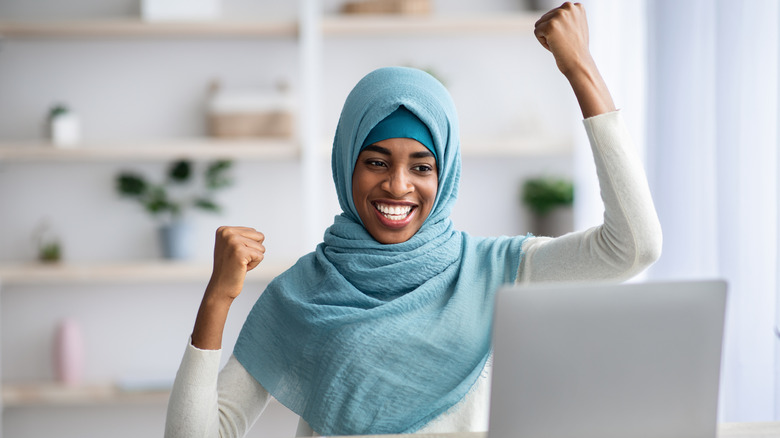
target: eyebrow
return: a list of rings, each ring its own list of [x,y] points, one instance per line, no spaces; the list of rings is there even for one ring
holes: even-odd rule
[[[366,146],[363,150],[366,151],[371,151],[379,153],[388,156],[392,156],[391,150],[374,144]],[[414,152],[410,154],[410,157],[416,159],[431,157],[435,157],[431,151],[427,149],[424,151]]]

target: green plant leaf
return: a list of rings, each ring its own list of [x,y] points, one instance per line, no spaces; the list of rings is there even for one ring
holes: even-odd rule
[[[121,194],[133,197],[143,205],[144,209],[152,215],[158,217],[163,214],[168,214],[173,217],[180,216],[187,207],[197,208],[207,211],[218,213],[222,209],[209,196],[209,192],[233,184],[233,179],[227,174],[233,163],[228,160],[213,161],[206,169],[203,182],[205,186],[201,188],[201,193],[193,200],[189,198],[181,199],[171,198],[168,189],[174,184],[183,184],[188,182],[192,179],[193,165],[189,160],[179,160],[171,163],[169,167],[166,179],[160,184],[150,184],[140,175],[129,172],[121,172],[116,179],[117,191]]]
[[[169,170],[168,176],[169,180],[180,184],[188,181],[191,176],[191,163],[186,160],[180,160],[173,163],[172,164]]]
[[[524,182],[522,192],[522,201],[534,212],[538,214],[543,215],[555,208],[561,206],[569,206],[573,204],[574,194],[573,184],[570,180],[562,178],[544,177],[540,177],[527,180]]]
[[[59,242],[51,242],[46,244],[42,245],[39,251],[39,260],[46,262],[53,262],[61,260],[61,248]]]
[[[135,197],[139,197],[145,194],[147,190],[147,184],[143,177],[139,176],[139,175],[127,172],[128,173],[121,173],[116,180],[116,189],[121,195]]]
[[[219,213],[222,209],[215,203],[212,200],[204,198],[200,198],[194,201],[194,205],[197,207],[210,212]]]
[[[207,169],[205,175],[207,189],[214,190],[227,187],[233,184],[232,178],[225,173],[232,167],[232,161],[226,160],[219,160],[210,164]]]
[[[49,111],[49,118],[52,119],[61,115],[67,114],[69,111],[68,107],[62,104],[57,104],[53,106],[52,106]]]
[[[154,215],[166,212],[176,213],[179,209],[177,205],[169,201],[166,190],[161,186],[152,186],[148,192],[148,196],[144,200],[144,205],[147,211]]]

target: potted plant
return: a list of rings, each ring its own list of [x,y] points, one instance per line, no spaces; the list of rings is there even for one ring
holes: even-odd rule
[[[160,234],[164,258],[184,259],[189,257],[189,240],[187,233],[189,226],[184,217],[186,210],[192,208],[215,213],[221,212],[221,208],[214,199],[215,192],[232,185],[233,181],[228,172],[232,165],[232,161],[224,160],[213,161],[207,164],[201,181],[202,187],[194,192],[185,190],[193,178],[193,164],[187,160],[176,160],[169,165],[165,179],[160,183],[149,182],[144,176],[132,171],[122,171],[116,178],[116,189],[121,196],[138,201],[160,224]]]
[[[573,228],[573,211],[574,189],[572,181],[566,178],[547,176],[530,178],[524,182],[522,188],[522,201],[531,211],[533,217],[532,234],[555,237],[564,234]]]
[[[80,124],[78,116],[70,108],[63,104],[56,104],[50,108],[48,115],[47,122],[48,134],[49,138],[54,145],[60,147],[74,147],[80,140]]]
[[[34,233],[34,238],[37,246],[38,256],[38,260],[45,263],[55,263],[61,261],[62,257],[62,250],[60,240],[56,233],[53,230],[48,220],[44,219],[36,229]]]

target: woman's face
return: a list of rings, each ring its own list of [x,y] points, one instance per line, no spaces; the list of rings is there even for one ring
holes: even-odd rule
[[[431,211],[436,196],[438,185],[438,171],[434,155],[423,145],[416,140],[405,138],[391,138],[369,145],[359,154],[352,177],[352,192],[354,204],[365,227],[375,240],[384,244],[401,243],[407,241],[419,230]]]

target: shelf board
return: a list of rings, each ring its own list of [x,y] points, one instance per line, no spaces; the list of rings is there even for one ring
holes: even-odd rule
[[[471,33],[508,33],[533,35],[534,25],[541,13],[533,12],[514,12],[500,15],[486,16],[480,16],[392,15],[333,15],[324,17],[322,21],[322,33],[327,36],[367,36],[444,35]]]
[[[291,37],[297,37],[300,25],[294,20],[224,20],[184,21],[149,21],[128,18],[124,19],[67,20],[0,21],[0,37],[12,38],[95,37]],[[382,14],[350,15],[331,15],[323,17],[321,23],[323,36],[406,35],[442,35],[466,33],[530,33],[540,15],[536,12],[512,12],[499,15],[475,16],[401,15]]]
[[[2,384],[2,406],[6,408],[44,406],[74,406],[128,403],[166,403],[171,391],[167,388],[132,389],[126,390],[115,384],[96,384],[69,386],[52,382],[51,383]]]
[[[70,386],[54,382],[31,382],[29,383],[4,383],[1,389],[2,397],[1,408],[89,406],[115,404],[166,404],[169,398],[171,382],[167,384],[159,384],[153,383],[147,386],[129,385],[106,383],[95,383]],[[279,403],[276,399],[272,398],[270,403]]]
[[[57,147],[48,142],[34,141],[0,142],[0,161],[27,162],[51,161],[56,162],[70,161],[75,162],[98,161],[153,161],[183,158],[196,159],[282,160],[297,159],[300,154],[300,149],[296,141],[290,140],[262,139],[218,139],[200,138],[198,139],[177,139],[153,141],[123,142],[99,142],[86,143],[69,147]]]
[[[300,149],[296,141],[267,139],[251,140],[179,139],[153,141],[90,143],[67,148],[57,147],[47,142],[34,141],[0,142],[0,162],[85,162],[156,161],[186,158],[197,160],[224,159],[263,161],[272,161],[295,160],[300,158]],[[550,156],[568,154],[571,150],[571,142],[557,141],[539,136],[517,136],[493,139],[473,138],[463,138],[461,142],[463,146],[462,150],[464,157],[477,157]],[[322,155],[329,158],[332,145],[332,140],[322,140]]]
[[[298,24],[294,21],[261,21],[257,20],[249,21],[210,20],[198,21],[145,21],[141,19],[100,19],[96,20],[84,20],[68,21],[62,20],[38,21],[0,21],[0,37],[14,38],[33,37],[188,37],[294,37],[298,35]]]
[[[46,264],[36,262],[0,265],[0,286],[84,284],[131,284],[153,282],[170,282],[208,281],[212,269],[211,262],[179,262],[163,260],[137,262],[81,264],[58,263]],[[264,261],[259,267],[247,274],[246,281],[268,282],[291,266],[293,262],[272,262]]]

